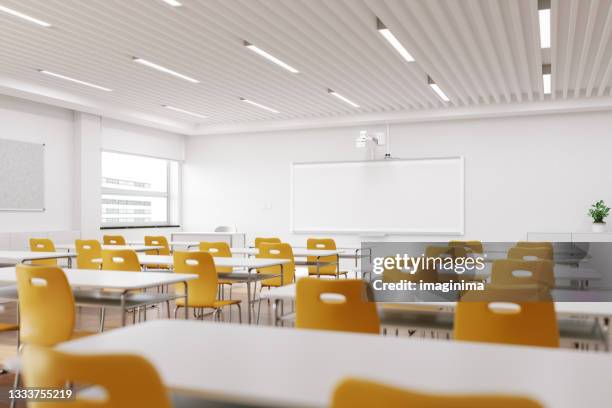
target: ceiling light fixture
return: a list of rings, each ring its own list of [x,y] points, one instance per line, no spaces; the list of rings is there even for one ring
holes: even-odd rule
[[[552,83],[551,66],[550,64],[546,64],[542,66],[542,74],[543,88],[544,94],[551,94],[552,90]]]
[[[183,4],[176,0],[161,0],[164,2],[169,5],[173,7],[181,7],[182,5]]]
[[[360,106],[347,98],[331,89],[328,89],[328,93],[335,97],[352,106],[356,108],[359,108]]]
[[[207,118],[207,116],[196,113],[182,109],[168,105],[161,105],[165,108],[170,110],[200,118],[205,119]]]
[[[0,11],[11,15],[22,19],[35,24],[45,27],[51,27],[51,24],[17,11],[4,6],[0,6]]]
[[[39,72],[46,75],[58,78],[76,83],[90,87],[108,92],[112,92],[112,89],[97,85],[94,84],[89,82],[83,81],[73,78],[59,74],[45,70],[39,69],[38,72]]]
[[[147,60],[137,57],[133,57],[133,61],[140,64],[174,76],[193,83],[199,83],[200,81],[188,76],[184,75],[172,70],[159,65]]]
[[[287,70],[295,74],[299,73],[299,71],[293,67],[270,54],[254,45],[244,40],[244,46],[248,49],[265,58],[277,65],[278,65]]]
[[[541,48],[551,48],[551,7],[550,0],[538,0],[538,14],[539,20],[540,40],[540,44]]]
[[[377,30],[404,59],[408,62],[413,62],[415,61],[411,54],[407,51],[404,47],[394,35],[382,22],[381,20],[377,18]]]
[[[448,97],[435,82],[432,78],[428,76],[428,83],[432,90],[437,94],[439,98],[446,102],[450,100]]]
[[[241,101],[252,105],[266,110],[275,113],[280,113],[280,112],[276,110],[261,104],[255,102],[245,98],[240,98]]]

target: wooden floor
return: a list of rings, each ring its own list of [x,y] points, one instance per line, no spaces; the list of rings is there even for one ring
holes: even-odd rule
[[[98,309],[90,308],[78,308],[76,315],[76,331],[89,331],[94,332],[98,331],[99,317]],[[16,345],[17,337],[15,332],[9,333],[0,333],[0,366],[6,359],[16,355]],[[12,387],[13,379],[13,374],[0,375],[0,408],[8,407],[8,390]],[[242,317],[243,323],[247,323],[246,294],[246,290],[244,285],[234,285],[232,292],[232,298],[242,300]],[[105,331],[120,327],[121,320],[121,316],[118,310],[109,309],[106,314]],[[0,313],[0,322],[16,322],[16,303],[6,303],[4,306],[4,312]],[[265,301],[261,308],[260,325],[268,325],[272,320],[271,307],[270,309]],[[161,318],[167,318],[165,306],[162,312],[157,308],[147,312],[147,320],[151,320]],[[237,308],[231,307],[231,321],[238,323],[238,318]],[[229,321],[230,317],[230,308],[226,308],[222,316],[224,321]],[[129,316],[127,324],[131,324],[132,320]],[[212,320],[210,315],[203,320]],[[230,294],[226,289],[226,300]],[[179,311],[179,318],[184,315]],[[17,406],[24,408],[26,404]],[[192,312],[189,319],[193,319]],[[172,305],[172,312],[174,309],[174,305]]]

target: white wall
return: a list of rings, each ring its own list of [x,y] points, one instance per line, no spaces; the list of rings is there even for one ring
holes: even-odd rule
[[[391,126],[391,151],[396,158],[464,155],[466,162],[466,238],[494,241],[511,241],[525,238],[528,231],[574,231],[590,229],[590,222],[586,214],[587,207],[598,198],[612,203],[612,156],[612,113],[571,114],[405,124]],[[306,236],[293,236],[289,230],[289,207],[290,163],[294,161],[329,161],[366,159],[367,152],[354,148],[354,141],[362,127],[303,131],[195,137],[188,138],[184,171],[184,200],[183,225],[185,230],[207,230],[219,224],[235,225],[249,234],[251,240],[256,235],[279,235],[295,243],[304,243]],[[346,246],[358,243],[357,237],[338,236],[338,241]],[[410,199],[409,186],[404,186],[403,199]],[[390,237],[386,239],[433,239],[415,237]],[[350,205],[350,197],[346,197],[346,206]],[[376,127],[369,130],[385,130]]]

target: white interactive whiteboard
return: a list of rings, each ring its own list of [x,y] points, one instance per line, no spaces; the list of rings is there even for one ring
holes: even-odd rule
[[[44,145],[17,141],[0,139],[0,211],[44,211]]]
[[[291,168],[291,230],[296,233],[319,233],[430,234],[464,235],[464,157],[434,158],[346,162],[292,163]]]

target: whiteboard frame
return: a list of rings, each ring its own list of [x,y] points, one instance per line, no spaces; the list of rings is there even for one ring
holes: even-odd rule
[[[43,147],[43,173],[42,178],[43,188],[42,195],[43,207],[41,208],[22,209],[16,208],[4,208],[0,207],[0,211],[5,213],[10,212],[45,212],[46,208],[45,204],[46,204],[46,177],[46,143],[25,142],[20,140],[2,138],[2,140],[18,142],[22,143],[26,143],[34,145],[39,145]]]
[[[290,162],[290,229],[293,234],[309,234],[318,233],[348,235],[354,235],[354,234],[371,236],[376,235],[432,235],[463,236],[465,233],[465,160],[464,156],[446,156],[442,157],[430,157],[399,159],[365,160],[343,161],[315,162]],[[352,230],[344,229],[296,229],[294,222],[294,198],[295,194],[294,175],[294,167],[297,165],[318,165],[339,164],[362,163],[389,162],[406,161],[432,161],[434,160],[459,160],[460,166],[460,189],[461,193],[460,206],[460,228],[458,231],[443,229],[429,229],[425,230],[419,229],[401,229],[389,230],[357,229]]]

